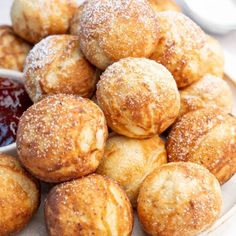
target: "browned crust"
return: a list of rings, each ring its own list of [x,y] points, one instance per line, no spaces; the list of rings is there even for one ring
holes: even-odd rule
[[[48,232],[50,236],[58,235],[65,236],[82,235],[80,236],[93,235],[111,235],[115,234],[119,236],[126,236],[131,235],[133,224],[133,214],[131,205],[125,193],[115,182],[108,178],[95,174],[70,182],[65,183],[54,187],[48,196],[45,203],[45,219]]]
[[[133,139],[115,134],[111,134],[108,139],[106,145],[103,159],[97,170],[97,173],[108,176],[115,180],[125,189],[126,193],[129,198],[131,202],[133,207],[136,207],[137,202],[137,198],[140,186],[146,176],[152,172],[156,168],[167,162],[167,157],[164,142],[156,135],[151,138],[147,139]]]
[[[208,107],[197,111],[189,112],[179,119],[172,129],[168,137],[167,144],[166,143],[168,157],[169,161],[189,161],[204,165],[207,168],[216,176],[221,184],[225,183],[236,171],[236,119],[219,108]]]
[[[103,154],[107,132],[106,122],[103,114],[99,107],[90,100],[70,95],[60,95],[49,96],[31,107],[24,113],[20,120],[17,135],[17,147],[19,156],[21,161],[26,168],[38,178],[47,182],[60,182],[80,177],[86,175],[95,171],[98,166]]]
[[[0,235],[11,235],[16,233],[26,226],[26,225],[37,210],[39,206],[40,202],[40,194],[39,183],[21,167],[19,161],[12,157],[0,153],[0,182],[1,186],[0,195]]]
[[[180,8],[174,0],[148,0],[148,1],[151,5],[153,9],[157,12],[166,11],[175,11],[180,12],[181,10]]]
[[[23,38],[29,42],[33,43],[37,43],[42,39],[49,35],[64,34],[68,32],[69,28],[69,24],[71,19],[77,8],[77,4],[75,0],[54,0],[50,1],[44,0],[38,0],[33,2],[25,0],[15,0],[12,5],[11,10],[11,17],[14,31]]]
[[[191,111],[198,110],[210,106],[217,106],[221,108],[227,112],[231,112],[233,105],[233,97],[232,92],[227,82],[220,78],[210,75],[206,75],[200,80],[196,82],[184,89],[180,90],[181,106],[179,117]]]
[[[80,27],[80,22],[83,8],[84,4],[81,4],[77,9],[71,20],[70,25],[70,30],[69,30],[71,35],[79,35]]]
[[[131,57],[149,57],[152,53],[157,43],[159,34],[158,33],[159,28],[156,22],[156,18],[155,13],[149,4],[144,1],[136,1],[128,0],[130,1],[89,0],[84,6],[80,22],[80,31],[79,36],[81,41],[80,43],[81,49],[88,60],[97,67],[103,70],[115,61],[117,61],[122,58]]]
[[[21,71],[23,70],[23,66],[25,61],[25,59],[32,46],[22,39],[16,35],[13,31],[12,27],[7,25],[1,25],[0,28],[0,68],[16,70]]]
[[[74,94],[88,98],[94,93],[99,74],[96,68],[87,61],[81,52],[79,46],[79,40],[78,36],[66,35],[49,36],[40,42],[32,49],[27,58],[24,70],[25,87],[32,100],[36,102],[46,96],[52,94],[64,93],[65,94]]]
[[[193,236],[208,228],[216,221],[219,216],[222,205],[222,199],[220,186],[216,178],[208,171],[203,167],[190,162],[186,163],[179,162],[177,163],[170,163],[162,166],[154,171],[146,178],[141,187],[138,199],[138,217],[146,232],[151,235],[170,236],[174,235]]]
[[[180,103],[179,95],[174,79],[165,67],[151,60],[142,58],[126,58],[114,63],[102,74],[101,79],[98,84],[96,94],[99,106],[101,107],[106,117],[109,126],[117,133],[133,138],[146,138],[151,137],[156,134],[160,134],[170,126],[175,120],[179,113]]]
[[[206,72],[205,68],[207,61],[207,50],[206,44],[207,38],[205,34],[200,27],[196,25],[193,21],[181,13],[176,12],[172,11],[168,11],[164,12],[157,13],[157,21],[160,26],[160,32],[159,34],[160,38],[151,58],[164,65],[172,74],[176,81],[178,88],[182,88],[187,86],[198,80],[204,76]]]

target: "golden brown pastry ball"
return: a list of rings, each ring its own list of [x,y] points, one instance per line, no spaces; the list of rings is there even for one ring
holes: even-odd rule
[[[149,57],[154,50],[158,40],[158,29],[159,29],[154,10],[151,7],[145,0],[133,1],[135,0],[89,0],[84,5],[81,17],[79,31],[81,50],[89,61],[100,69],[105,70],[107,66],[122,58],[131,57]]]
[[[97,87],[97,96],[98,104],[104,112],[109,126],[117,133],[133,138],[144,138],[151,137],[156,134],[160,134],[170,126],[175,120],[179,113],[180,103],[180,99],[176,84],[172,76],[166,68],[152,60],[141,58],[125,58],[111,65],[107,69],[102,75]]]
[[[50,94],[64,93],[65,94],[75,94],[84,97],[91,97],[95,89],[98,76],[97,69],[88,62],[80,51],[78,37],[70,35],[57,35],[55,36],[49,36],[38,43],[30,52],[26,59],[24,71],[25,87],[32,101],[37,102],[43,97]]]
[[[207,73],[220,77],[223,77],[224,71],[224,54],[223,49],[218,41],[214,38],[208,35],[207,36],[207,46],[206,44],[207,50],[207,62],[205,65],[205,69]]]
[[[180,163],[170,163],[162,166],[151,173],[144,181],[140,189],[138,200],[138,217],[146,232],[150,235],[157,235],[174,236],[172,235],[194,236],[211,226],[218,218],[221,210],[222,202],[221,189],[218,181],[208,170],[201,166],[190,162],[184,163],[178,162]]]
[[[127,236],[131,235],[133,224],[133,214],[131,205],[124,191],[114,182],[110,179],[97,174],[93,174],[86,177],[62,184],[54,187],[48,196],[45,205],[45,217],[47,229],[50,236],[75,236],[79,235],[83,236],[92,235],[98,236],[111,235],[118,235]]]
[[[212,106],[217,106],[223,108],[227,112],[231,112],[233,105],[233,98],[231,90],[227,82],[220,78],[210,75],[206,75],[200,80],[194,83],[188,87],[180,91],[181,104],[180,115],[181,116],[185,114],[190,111],[197,110],[205,107]]]
[[[17,135],[17,146],[20,159],[24,166],[34,175],[38,178],[47,182],[60,182],[73,179],[79,177],[95,172],[103,155],[105,143],[107,136],[107,128],[104,115],[98,106],[90,100],[75,96],[59,94],[60,95],[49,96],[38,103],[30,107],[22,116],[19,123]]]
[[[78,33],[80,29],[79,26],[80,28],[80,21],[83,9],[84,4],[81,4],[77,9],[71,20],[70,25],[70,34],[74,35],[78,35]]]
[[[153,54],[150,58],[164,65],[172,74],[176,81],[179,88],[185,87],[198,80],[203,77],[204,73],[205,66],[207,59],[207,53],[205,49],[206,39],[207,41],[206,34],[195,23],[186,16],[181,13],[170,11],[162,12],[157,14],[157,19],[159,23],[160,27],[160,39]]]
[[[164,11],[175,11],[179,12],[181,11],[179,7],[174,0],[148,0],[148,1],[151,5],[153,9],[157,12]]]
[[[31,48],[31,45],[26,42],[15,34],[12,29],[12,27],[6,25],[2,25],[1,27],[0,25],[0,68],[16,70],[18,71],[22,71],[25,60],[26,57]]]
[[[19,162],[13,157],[2,154],[0,154],[0,218],[0,235],[5,236],[12,235],[24,228],[38,208],[40,201],[39,183],[32,177],[21,167]]]
[[[64,34],[68,32],[69,26],[70,21],[77,8],[76,0],[33,0],[14,0],[11,10],[11,18],[14,31],[20,36],[26,40],[32,43],[36,43],[45,37],[49,35],[60,34]]]
[[[215,175],[221,184],[226,183],[236,171],[236,118],[230,114],[228,114],[219,108],[208,107],[208,108],[203,109],[187,113],[175,124],[169,135],[166,146],[169,161],[189,161],[204,165],[211,173]]]
[[[137,139],[133,139],[115,134],[111,134],[107,142],[105,147],[105,151],[103,159],[97,170],[97,173],[108,176],[115,180],[125,189],[126,193],[130,200],[133,206],[135,207],[140,186],[146,176],[152,172],[156,168],[167,162],[167,157],[164,142],[157,136],[153,136],[152,138],[139,140]]]

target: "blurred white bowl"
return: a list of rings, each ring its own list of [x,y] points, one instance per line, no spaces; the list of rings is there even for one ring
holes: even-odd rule
[[[208,32],[216,34],[226,34],[236,29],[236,1],[234,0],[205,0],[176,0],[181,6],[185,14],[192,18],[199,25]]]
[[[11,70],[1,69],[0,70],[0,77],[4,78],[8,78],[19,82],[23,83],[23,73]],[[11,155],[16,156],[16,143],[12,143],[12,144],[6,146],[0,147],[0,153],[8,154]]]

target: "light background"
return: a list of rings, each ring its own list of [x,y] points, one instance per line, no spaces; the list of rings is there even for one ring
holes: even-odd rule
[[[236,57],[236,32],[232,32],[232,33],[222,36],[218,36],[214,35],[220,42],[226,51],[231,53],[235,55]],[[236,220],[236,213],[230,220],[226,222],[223,226],[219,227],[217,233],[209,234],[212,236],[235,236],[236,234],[236,228],[235,224]],[[10,17],[10,8],[13,0],[0,0],[0,24],[11,24]],[[45,230],[44,232],[43,222],[41,222],[36,225],[35,223],[31,222],[31,227],[29,227],[19,234],[21,236],[45,236]],[[36,221],[37,222],[41,221],[43,212],[42,213],[42,208],[39,213],[34,217]],[[231,65],[234,64],[235,62],[235,67],[234,65],[232,66],[236,68],[235,58],[233,58],[234,63],[231,60]],[[37,233],[31,231],[34,227],[37,228]],[[225,188],[229,188],[233,184],[225,186]],[[140,235],[135,229],[135,235]],[[232,190],[228,189],[228,192]],[[80,2],[80,0],[76,1]]]

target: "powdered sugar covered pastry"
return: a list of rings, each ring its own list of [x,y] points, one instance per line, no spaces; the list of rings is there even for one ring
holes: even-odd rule
[[[83,7],[85,3],[84,3],[80,5],[77,9],[71,20],[70,25],[70,34],[74,35],[78,35],[80,30],[80,23]]]
[[[140,187],[143,181],[146,177],[149,174],[155,169],[159,167],[167,162],[167,157],[164,143],[158,135],[152,137],[147,139],[134,139],[112,133],[108,139],[105,148],[104,156],[97,170],[97,173],[108,176],[113,179],[117,181],[125,190],[132,204],[135,208],[137,204],[137,199]]]
[[[233,105],[233,97],[232,92],[227,82],[220,78],[211,75],[207,75],[203,77],[203,78],[189,86],[181,90],[180,91],[181,102],[180,117],[190,111],[196,110],[210,106],[217,106],[223,109],[227,112],[231,112]]]
[[[102,75],[97,87],[97,92],[96,92],[98,103],[105,115],[109,126],[116,132],[129,137],[138,138],[146,138],[161,133],[169,127],[175,120],[179,113],[180,105],[180,99],[176,84],[170,72],[163,66],[151,60],[142,58],[125,58],[111,65],[107,69]]]
[[[95,174],[55,186],[51,191],[48,196],[45,203],[45,218],[48,234],[51,236],[70,236],[87,235],[106,236],[104,235],[131,236],[133,225],[133,213],[131,205],[123,189],[115,182],[107,177]]]
[[[156,16],[154,11],[148,3],[144,0],[90,0],[85,2],[81,15],[79,31],[81,49],[88,60],[99,68],[103,70],[109,65],[122,58],[131,57],[149,57],[152,53],[158,41],[158,24],[156,20]]]
[[[84,97],[91,97],[95,89],[96,83],[98,79],[98,70],[87,61],[80,50],[78,36],[66,35],[55,35],[53,36],[49,36],[36,44],[27,57],[24,70],[25,87],[32,101],[37,102],[45,96],[51,94],[63,93],[68,94],[75,94]]]
[[[160,39],[153,54],[152,53],[151,59],[155,60],[160,63],[164,65],[172,74],[176,81],[179,89],[185,87],[202,78],[205,73],[205,68],[208,56],[208,51],[206,48],[206,44],[207,38],[205,33],[191,20],[186,16],[181,13],[176,12],[172,11],[168,11],[164,12],[157,13],[157,21],[160,27],[160,34],[159,32]]]
[[[158,168],[151,173],[144,181],[140,189],[138,200],[138,218],[144,229],[148,234],[154,236],[158,235],[173,236],[177,236],[181,235],[186,236],[194,236],[210,227],[219,217],[222,205],[222,197],[220,185],[216,178],[204,167],[190,162],[179,162],[177,163],[169,163]]]
[[[0,235],[4,236],[9,235],[14,235],[24,228],[28,224],[30,220],[37,210],[40,204],[40,189],[38,181],[31,176],[20,164],[19,160],[14,157],[6,155],[0,153],[0,186],[1,184],[0,193]]]
[[[23,66],[27,55],[32,47],[30,44],[25,41],[15,34],[11,26],[3,25],[1,26],[0,27],[0,68],[9,69],[20,71],[24,70],[23,69]]]
[[[33,0],[14,0],[11,10],[11,16],[13,28],[16,33],[26,40],[32,43],[36,43],[45,37],[49,35],[60,34],[66,34],[69,28],[70,21],[77,8],[76,0]]]
[[[191,161],[205,166],[211,173],[215,175],[221,184],[223,184],[233,176],[236,171],[236,119],[233,115],[229,114],[217,107],[208,107],[203,109],[187,113],[179,119],[173,127],[168,137],[166,147],[169,161]]]
[[[59,94],[57,95],[49,96],[35,104],[26,111],[21,118],[19,123],[17,135],[17,146],[19,157],[23,165],[34,175],[38,178],[47,182],[62,182],[83,176],[95,172],[102,158],[107,134],[107,128],[105,118],[99,107],[91,101],[74,95]]]

